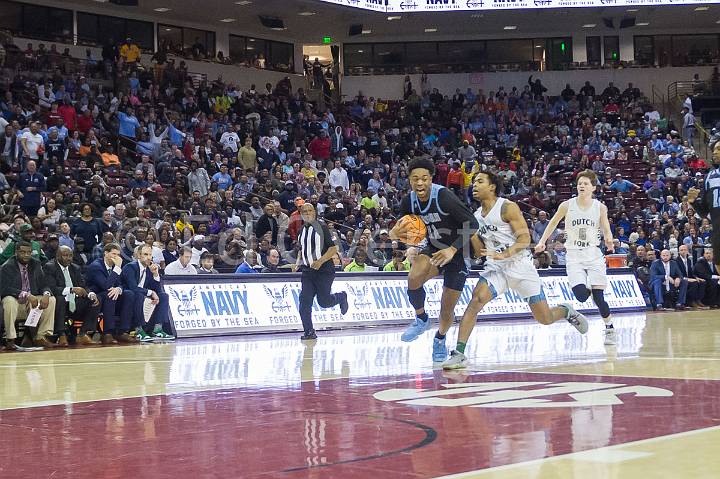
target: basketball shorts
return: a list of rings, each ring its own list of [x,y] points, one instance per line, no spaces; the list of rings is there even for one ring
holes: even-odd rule
[[[486,264],[486,270],[480,273],[480,276],[491,286],[496,296],[503,294],[508,290],[512,290],[516,292],[525,300],[541,295],[542,291],[542,283],[539,275],[534,265],[532,258],[528,255],[508,262],[504,262],[493,264]]]
[[[457,252],[453,257],[449,263],[439,269],[440,274],[443,276],[443,287],[457,291],[462,291],[464,288],[466,280],[468,276],[468,267],[461,252]],[[431,257],[438,249],[431,247],[426,247],[419,253]]]
[[[593,286],[598,286],[604,288],[607,286],[606,260],[599,248],[594,248],[589,250],[568,250],[566,258],[566,268],[568,280],[571,287],[579,285],[584,285],[590,289]]]

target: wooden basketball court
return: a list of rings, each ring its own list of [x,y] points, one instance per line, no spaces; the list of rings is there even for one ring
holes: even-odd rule
[[[8,477],[98,477],[389,478],[632,478],[716,479],[720,466],[720,311],[617,315],[618,345],[603,346],[602,321],[594,317],[589,333],[582,337],[566,323],[547,327],[526,320],[479,323],[465,352],[471,359],[470,369],[447,372],[432,368],[430,332],[410,344],[400,342],[401,328],[326,332],[315,342],[301,343],[297,334],[267,335],[186,340],[173,343],[40,352],[0,354],[0,449],[34,459],[0,461],[0,475]],[[454,328],[447,343],[454,346]]]

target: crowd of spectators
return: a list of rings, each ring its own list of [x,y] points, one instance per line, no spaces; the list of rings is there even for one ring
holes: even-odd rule
[[[617,253],[627,252],[632,264],[640,247],[677,255],[684,244],[696,256],[710,236],[712,225],[687,203],[687,189],[702,185],[706,163],[632,83],[622,90],[611,83],[598,91],[589,80],[576,91],[569,84],[561,92],[548,92],[539,78],[522,85],[444,94],[432,87],[418,93],[406,80],[404,101],[386,101],[359,94],[350,102],[321,109],[286,77],[275,84],[242,90],[220,80],[193,85],[182,69],[140,69],[139,57],[121,49],[112,66],[116,76],[113,83],[52,71],[39,81],[21,71],[0,87],[0,192],[2,199],[0,226],[2,260],[17,260],[18,251],[28,249],[39,264],[56,261],[63,246],[72,250],[72,261],[84,275],[92,261],[102,261],[117,242],[124,265],[138,259],[138,247],[147,246],[159,275],[274,272],[291,270],[297,259],[300,204],[311,202],[328,225],[340,252],[335,259],[336,268],[348,271],[407,271],[417,250],[387,239],[401,200],[409,189],[407,164],[414,156],[431,156],[436,164],[436,182],[446,186],[470,205],[472,172],[492,168],[504,178],[505,195],[519,202],[527,217],[533,240],[541,237],[557,204],[571,196],[575,174],[589,167],[598,174],[597,198],[608,204]],[[548,251],[536,257],[539,269],[565,265],[564,235],[560,229],[552,235]]]

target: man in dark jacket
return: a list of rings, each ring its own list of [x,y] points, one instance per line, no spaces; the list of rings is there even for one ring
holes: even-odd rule
[[[4,132],[0,136],[0,171],[5,172],[10,171],[13,167],[17,166],[18,150],[16,133],[12,126],[9,124],[5,126]]]
[[[267,204],[264,208],[264,213],[258,220],[255,226],[255,234],[259,241],[270,231],[272,236],[271,243],[277,246],[278,234],[278,225],[276,220],[274,217],[275,207],[271,204]]]
[[[697,277],[705,280],[705,294],[703,300],[704,304],[713,308],[720,308],[720,289],[719,272],[713,261],[714,255],[712,248],[705,248],[703,257],[698,260],[695,266],[695,273]]]
[[[136,328],[136,337],[142,342],[152,341],[154,339],[169,340],[176,339],[162,329],[170,330],[169,317],[169,295],[162,291],[160,284],[160,269],[158,264],[153,263],[152,252],[152,245],[143,245],[136,248],[137,260],[128,264],[123,267],[121,276],[124,288],[134,293],[133,320],[130,324]],[[147,322],[145,322],[145,310],[147,300],[155,306]]]
[[[76,339],[75,344],[81,346],[99,345],[91,337],[96,330],[100,308],[100,302],[96,293],[87,291],[85,282],[80,267],[73,263],[73,250],[67,246],[60,246],[55,259],[47,263],[43,268],[47,285],[51,290],[56,300],[54,333],[59,337],[58,346],[68,346],[67,335],[66,319],[83,321],[79,335]]]
[[[139,342],[136,337],[129,335],[130,321],[134,313],[134,307],[135,295],[133,291],[123,289],[121,280],[122,264],[121,250],[119,245],[114,242],[105,246],[103,252],[103,257],[94,261],[87,266],[86,273],[86,279],[88,290],[96,294],[100,301],[104,324],[104,332],[102,340],[103,345],[122,343],[135,343]]]
[[[695,262],[689,252],[688,246],[683,244],[679,248],[679,256],[674,260],[678,266],[683,277],[687,280],[688,284],[687,303],[694,308],[703,309],[709,309],[700,302],[704,296],[705,286],[705,280],[696,276],[695,271]]]
[[[664,307],[665,297],[666,294],[671,297],[677,291],[678,297],[675,305],[678,310],[685,309],[685,305],[687,292],[687,279],[682,277],[682,274],[677,264],[671,260],[671,252],[666,249],[661,251],[661,258],[653,262],[650,269],[651,278],[650,283],[654,293],[657,309],[662,311],[669,309]]]
[[[6,345],[7,350],[17,350],[15,342],[16,337],[15,321],[27,319],[32,309],[40,307],[41,314],[37,327],[27,329],[37,331],[33,340],[31,331],[26,331],[22,345],[26,347],[34,346],[51,348],[56,346],[50,338],[53,333],[55,302],[51,289],[45,285],[45,280],[41,263],[32,257],[32,245],[25,241],[21,241],[16,244],[15,256],[0,267],[0,295],[3,304]]]

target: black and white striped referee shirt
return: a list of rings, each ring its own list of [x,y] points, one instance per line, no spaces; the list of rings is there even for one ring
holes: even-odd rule
[[[330,247],[335,246],[332,240],[331,234],[326,224],[316,221],[311,223],[305,222],[299,233],[298,238],[300,245],[301,262],[303,266],[308,268],[317,260],[327,252]],[[333,262],[331,258],[321,266],[320,271],[330,270],[334,270]]]

